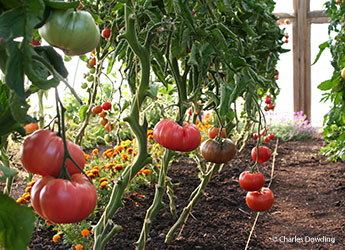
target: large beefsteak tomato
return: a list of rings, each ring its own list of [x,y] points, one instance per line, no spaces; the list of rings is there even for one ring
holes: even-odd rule
[[[237,151],[235,144],[229,139],[223,139],[219,142],[215,140],[211,139],[207,139],[209,140],[204,141],[201,146],[200,151],[205,160],[214,163],[224,163],[229,161],[233,159]]]
[[[45,25],[39,29],[39,34],[52,46],[62,49],[66,55],[72,56],[77,55],[82,55],[93,50],[99,44],[100,38],[100,34],[99,29],[90,13],[84,11],[71,9],[63,10],[57,10],[52,10],[52,11]]]
[[[62,179],[58,179],[52,176],[46,176],[34,184],[31,193],[31,199],[33,208],[41,217],[45,218],[54,223],[74,223],[79,222],[88,217],[90,213],[94,210],[97,200],[97,194],[95,186],[82,174],[78,173],[71,176],[71,181]]]
[[[35,174],[39,174],[44,176],[49,175],[57,177],[60,173],[63,161],[64,155],[64,148],[63,141],[61,137],[57,136],[55,132],[48,130],[38,130],[30,136],[26,138],[22,145],[21,152],[21,160],[24,168],[30,172]],[[85,158],[84,153],[81,148],[77,145],[68,140],[67,139],[67,144],[68,150],[71,156],[81,168],[84,168],[85,162]],[[79,173],[81,172],[70,159],[66,160],[67,169],[70,174]]]
[[[153,136],[156,141],[161,145],[166,148],[171,150],[185,152],[189,152],[194,150],[200,145],[201,141],[201,135],[199,130],[197,126],[193,124],[184,123],[182,128],[177,122],[167,119],[159,121],[154,128],[153,132]]]

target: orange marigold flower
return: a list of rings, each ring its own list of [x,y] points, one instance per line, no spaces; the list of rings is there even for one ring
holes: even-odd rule
[[[96,178],[94,177],[96,176],[92,173],[88,173],[87,176],[92,179]]]
[[[100,188],[103,189],[107,186],[108,182],[106,181],[104,181],[100,183]]]
[[[27,188],[26,186],[25,192],[30,193],[32,188],[33,187],[28,186]]]
[[[119,146],[117,147],[116,147],[114,152],[117,153],[124,150],[124,147],[123,146]]]
[[[92,153],[95,157],[98,153],[99,151],[99,150],[97,148],[93,150]]]
[[[149,169],[145,169],[141,172],[145,175],[150,175],[151,173]]]
[[[115,170],[118,171],[124,170],[123,169],[123,165],[122,164],[119,164],[115,165]]]
[[[91,171],[92,175],[93,173],[94,175],[99,177],[99,173],[98,169],[92,169]]]
[[[103,153],[102,155],[105,159],[107,155],[108,156],[109,153],[113,153],[113,149],[111,149],[113,148],[109,149],[104,152]]]
[[[83,249],[83,245],[79,244],[77,245],[76,245],[75,249],[78,250],[82,250]]]
[[[142,169],[140,170],[139,171],[136,175],[139,176],[141,173],[142,175],[143,170]]]
[[[151,129],[150,128],[147,132],[147,136],[153,135],[153,130]]]
[[[122,153],[121,156],[121,161],[125,161],[129,160],[129,158],[127,154],[126,153]]]
[[[87,160],[91,159],[91,156],[87,154],[84,154],[85,159]]]
[[[50,221],[46,219],[45,222],[48,226],[52,225],[51,221]]]
[[[134,150],[133,148],[128,148],[127,151],[128,154],[132,154]]]
[[[206,139],[202,137],[201,139],[201,143],[202,142]]]
[[[26,200],[29,200],[31,197],[30,193],[25,193],[21,196]]]
[[[98,166],[94,166],[93,169],[95,169],[99,170],[101,168]]]
[[[36,182],[37,181],[32,181],[29,183],[29,187],[32,187]]]
[[[60,234],[55,234],[52,238],[53,242],[57,242],[61,237]]]
[[[148,138],[148,140],[150,143],[153,138],[153,135],[149,135]]]
[[[108,180],[107,179],[107,178],[104,177],[99,179],[99,183],[101,183]]]
[[[85,229],[81,231],[81,235],[84,237],[89,235],[90,233],[88,229]]]
[[[115,163],[110,163],[105,167],[108,169],[109,169],[115,166]]]
[[[20,197],[21,198],[18,198],[16,202],[22,204],[27,202],[28,201],[24,198]]]

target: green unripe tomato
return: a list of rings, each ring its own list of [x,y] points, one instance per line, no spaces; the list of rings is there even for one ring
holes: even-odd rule
[[[88,86],[88,85],[85,81],[81,86],[82,89],[86,89]]]
[[[100,38],[100,34],[99,29],[90,13],[83,11],[71,9],[65,10],[53,10],[48,19],[46,24],[39,29],[39,34],[52,46],[62,49],[66,55],[72,56],[77,55],[82,55],[93,50],[99,44]]]
[[[108,134],[106,134],[104,138],[104,140],[108,143],[112,142],[112,137]]]
[[[93,68],[90,69],[90,73],[93,74],[97,71],[96,70],[94,66]]]
[[[87,77],[87,81],[90,82],[94,81],[94,77],[95,76],[91,75]]]
[[[344,67],[341,72],[341,76],[344,80],[345,78],[345,67]]]

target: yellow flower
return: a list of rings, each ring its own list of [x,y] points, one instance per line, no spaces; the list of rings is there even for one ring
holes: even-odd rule
[[[79,244],[77,246],[76,244],[75,250],[82,250],[83,249],[83,245]]]
[[[27,188],[26,186],[25,192],[30,193],[32,188],[33,187],[28,186]]]
[[[104,177],[99,179],[99,183],[101,183],[108,180],[107,179],[107,178]]]
[[[89,235],[90,233],[88,229],[85,229],[81,231],[81,235],[84,237]]]
[[[100,183],[100,188],[103,189],[107,186],[108,182],[106,181],[104,181]]]
[[[53,242],[57,242],[61,237],[60,234],[55,234],[52,238]]]
[[[118,164],[115,166],[115,170],[120,171],[123,169],[123,165],[122,164]]]
[[[93,150],[92,153],[95,157],[98,153],[99,152],[97,148]]]
[[[124,150],[124,147],[123,146],[119,146],[117,147],[116,147],[114,152],[117,153]]]
[[[109,149],[105,151],[105,153],[104,151],[102,155],[105,159],[107,155],[109,158],[108,154],[112,153],[111,154],[113,153],[113,149]]]
[[[18,198],[16,202],[22,204],[27,202],[27,200],[21,197],[19,198]]]
[[[148,140],[150,143],[153,138],[153,135],[149,135],[148,138]]]
[[[202,137],[201,139],[201,143],[202,142],[206,139]]]
[[[101,168],[98,166],[94,166],[93,169],[95,169],[99,170]]]
[[[147,136],[153,135],[153,130],[151,129],[150,128],[147,132]]]
[[[32,187],[36,182],[37,181],[32,181],[29,183],[29,187]]]
[[[109,169],[115,166],[115,163],[110,163],[105,167],[108,169]]]
[[[30,193],[25,193],[21,196],[26,200],[29,200],[31,197]]]

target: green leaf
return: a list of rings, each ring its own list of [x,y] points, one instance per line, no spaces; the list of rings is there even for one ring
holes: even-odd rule
[[[0,16],[0,37],[3,37],[5,40],[13,38],[16,38],[24,35],[25,19],[23,8],[15,8],[17,9],[12,9],[8,11],[3,12]]]
[[[311,64],[313,65],[318,61],[323,52],[326,48],[329,48],[329,42],[327,42],[329,41],[325,42],[319,45],[319,48],[320,50],[317,55],[313,63]]]
[[[229,87],[224,84],[221,87],[221,95],[219,111],[220,115],[223,116],[227,114],[229,107],[229,101],[231,93]]]
[[[3,174],[4,175],[0,176],[0,182],[4,182],[7,178],[15,177],[13,176],[17,175],[17,171],[11,168],[5,166],[1,164],[0,165],[0,172],[1,170]],[[1,208],[1,204],[0,206]]]
[[[11,55],[9,59],[8,59],[5,76],[5,81],[8,87],[16,92],[19,97],[25,98],[24,83],[23,61],[23,56],[21,52],[18,48],[15,43],[12,42],[10,48],[9,54]]]
[[[197,56],[199,55],[199,45],[195,43],[192,46],[190,58],[189,57],[188,64],[191,65],[196,65],[196,67],[199,63],[198,64],[198,60]]]
[[[331,89],[335,86],[335,82],[334,82],[331,80],[327,80],[325,81],[324,81],[320,84],[318,85],[318,89],[323,90],[321,91],[326,91]]]
[[[85,121],[86,116],[86,112],[88,108],[88,106],[87,105],[83,105],[80,109],[80,113],[79,111],[81,121]]]
[[[246,60],[242,57],[234,57],[233,59],[232,57],[231,63],[234,68],[237,69],[246,65]]]
[[[11,91],[10,93],[9,100],[8,100],[11,113],[14,119],[19,123],[24,124],[26,114],[30,106],[27,103],[25,98],[22,98],[18,96],[15,92]]]
[[[26,250],[31,238],[34,226],[35,216],[31,208],[25,207],[17,203],[11,198],[6,195],[0,193],[0,246],[7,250]]]
[[[60,75],[64,78],[65,78],[68,76],[68,72],[64,64],[64,61],[61,55],[57,53],[53,47],[49,46],[36,46],[38,47],[34,47],[34,50],[40,54],[42,54],[43,53],[45,57],[46,58],[50,61],[49,62]]]

